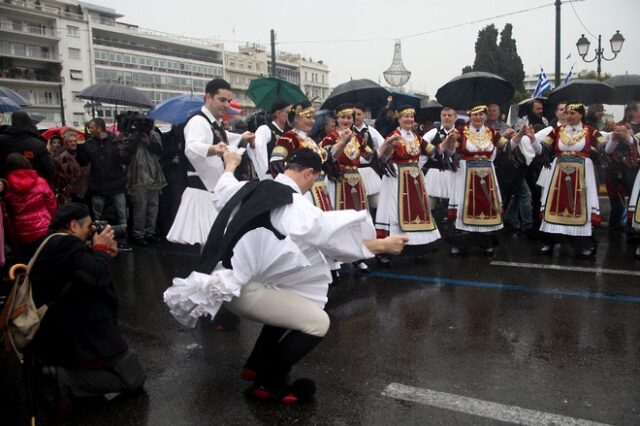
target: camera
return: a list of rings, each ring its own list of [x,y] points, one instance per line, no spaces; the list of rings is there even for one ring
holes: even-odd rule
[[[125,134],[129,134],[139,132],[146,134],[149,134],[153,128],[153,120],[148,119],[138,112],[134,111],[128,111],[118,115],[116,118],[118,125],[118,129]]]
[[[126,237],[126,225],[112,225],[112,229],[114,232],[114,239],[118,240]],[[94,225],[98,234],[102,233],[106,227],[109,223],[105,220],[94,220]]]
[[[94,225],[96,228],[96,233],[100,234],[101,233],[102,233],[108,224],[108,222],[104,220],[96,220],[95,222],[94,220]]]

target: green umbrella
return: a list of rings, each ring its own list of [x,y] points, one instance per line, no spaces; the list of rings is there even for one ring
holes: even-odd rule
[[[246,93],[256,106],[264,110],[269,111],[273,103],[278,99],[294,104],[308,100],[298,86],[280,79],[271,77],[252,80]]]

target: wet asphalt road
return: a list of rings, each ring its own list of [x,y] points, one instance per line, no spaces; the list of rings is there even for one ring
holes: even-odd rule
[[[493,258],[475,252],[461,258],[450,258],[446,244],[438,241],[425,261],[417,265],[411,257],[395,259],[392,269],[375,269],[368,277],[347,272],[338,286],[331,288],[327,310],[332,320],[331,329],[321,344],[293,370],[293,376],[314,378],[319,388],[314,403],[285,407],[254,401],[246,393],[250,386],[238,376],[260,327],[244,320],[236,331],[216,332],[207,327],[188,330],[172,319],[162,301],[162,294],[173,276],[186,276],[198,259],[196,250],[167,243],[119,255],[113,264],[121,300],[121,321],[125,334],[139,354],[148,374],[145,393],[134,397],[88,402],[79,406],[71,424],[87,425],[300,424],[339,425],[383,425],[406,424],[480,425],[509,424],[492,418],[395,399],[382,394],[390,382],[602,423],[624,425],[640,425],[640,276],[621,273],[597,273],[490,265],[491,261],[545,264],[639,272],[640,262],[633,259],[634,245],[628,244],[621,232],[609,232],[606,226],[595,233],[600,241],[596,260],[576,260],[569,247],[563,246],[550,258],[537,255],[540,243],[503,233]]]

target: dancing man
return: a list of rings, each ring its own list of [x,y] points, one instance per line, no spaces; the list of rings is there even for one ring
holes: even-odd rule
[[[375,240],[375,231],[367,212],[351,210],[324,212],[307,201],[304,196],[316,182],[322,168],[320,157],[311,149],[299,149],[290,154],[283,173],[278,174],[274,181],[238,182],[232,174],[241,160],[236,153],[229,151],[224,155],[225,171],[214,191],[215,205],[220,211],[209,236],[199,268],[185,279],[176,278],[164,297],[173,315],[185,325],[194,326],[199,316],[215,314],[223,302],[229,310],[243,317],[265,325],[242,372],[242,378],[254,381],[252,393],[256,398],[289,404],[309,398],[316,389],[309,379],[288,384],[287,376],[291,369],[322,340],[329,328],[329,317],[323,308],[327,300],[328,285],[331,280],[329,258],[350,262],[384,252],[399,254],[408,238],[399,236]]]

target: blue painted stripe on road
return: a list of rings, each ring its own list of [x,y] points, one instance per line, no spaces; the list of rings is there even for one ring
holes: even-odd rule
[[[555,288],[540,288],[523,285],[517,285],[472,281],[444,277],[402,274],[373,271],[368,274],[356,273],[359,275],[366,277],[368,276],[389,279],[439,285],[448,285],[503,290],[517,291],[536,294],[543,294],[579,298],[640,303],[640,297],[630,295],[570,290]],[[350,270],[341,270],[347,274],[355,272]]]
[[[565,296],[569,297],[640,303],[640,297],[636,296],[598,292],[593,292],[569,290],[554,288],[539,288],[522,285],[515,285],[485,282],[470,281],[444,277],[417,275],[400,274],[394,273],[373,271],[367,274],[358,273],[348,269],[342,269],[340,272],[344,274],[356,274],[364,277],[368,276],[432,284],[437,285],[447,285],[517,291],[538,294],[545,294],[557,296]],[[143,251],[155,252],[162,255],[172,255],[190,257],[200,257],[199,252],[157,249],[153,248],[140,248]]]

